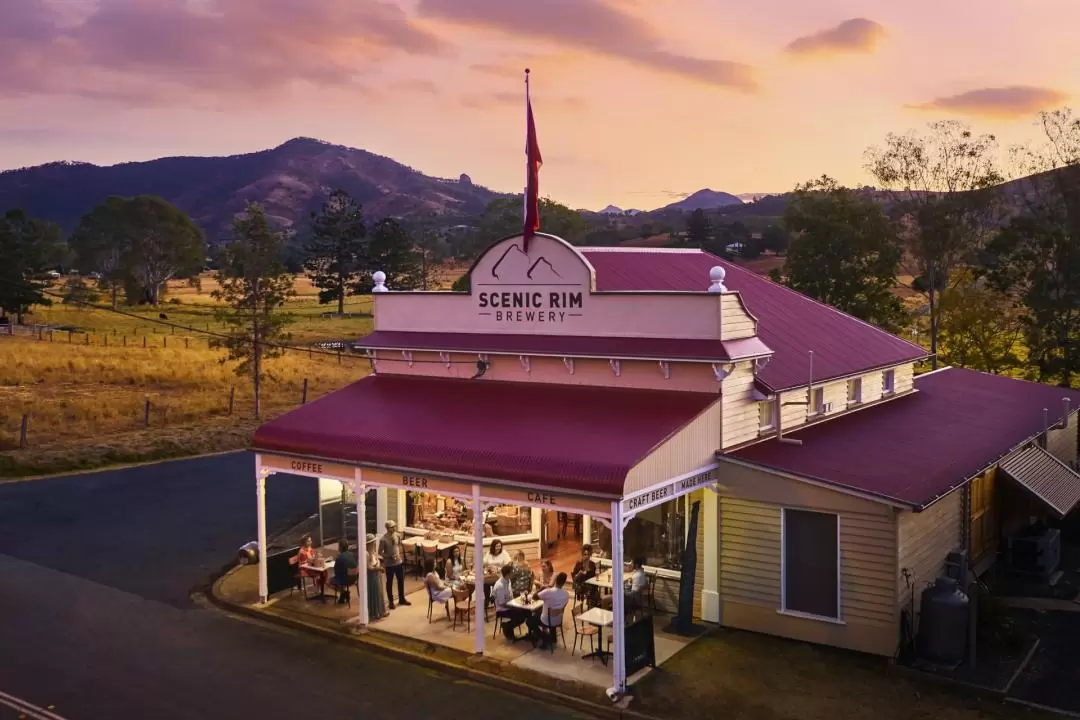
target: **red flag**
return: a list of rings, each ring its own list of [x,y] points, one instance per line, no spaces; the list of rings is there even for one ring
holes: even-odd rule
[[[529,242],[540,226],[538,202],[538,176],[539,170],[542,165],[542,159],[537,140],[536,131],[529,93],[528,78],[529,71],[526,70],[527,124],[526,154],[527,162],[527,182],[524,199],[523,252],[528,252]]]

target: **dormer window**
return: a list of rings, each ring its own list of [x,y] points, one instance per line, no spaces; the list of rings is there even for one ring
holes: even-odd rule
[[[895,370],[890,369],[883,372],[882,379],[882,391],[883,395],[892,394],[895,390]]]
[[[854,405],[862,402],[862,394],[861,377],[847,380],[847,401],[848,405]]]
[[[764,432],[774,429],[776,425],[775,412],[775,405],[773,401],[769,400],[758,401],[759,423],[759,431]]]

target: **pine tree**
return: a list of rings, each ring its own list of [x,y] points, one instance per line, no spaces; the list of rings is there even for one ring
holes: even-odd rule
[[[365,261],[366,227],[362,213],[362,207],[343,190],[335,190],[323,205],[319,214],[312,213],[313,222],[312,233],[305,247],[307,257],[304,266],[314,286],[319,288],[319,303],[327,303],[337,300],[339,315],[343,315],[346,294],[366,268]]]
[[[416,246],[414,241],[397,220],[389,217],[379,221],[373,226],[367,249],[367,264],[371,272],[366,272],[360,276],[355,286],[355,293],[370,293],[373,287],[371,276],[376,270],[386,273],[386,286],[392,290],[419,290],[427,286],[430,282],[422,253]]]

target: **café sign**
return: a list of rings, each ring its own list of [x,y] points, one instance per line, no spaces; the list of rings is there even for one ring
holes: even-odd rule
[[[351,481],[355,473],[354,468],[350,466],[314,460],[263,454],[260,459],[264,468],[286,473]]]

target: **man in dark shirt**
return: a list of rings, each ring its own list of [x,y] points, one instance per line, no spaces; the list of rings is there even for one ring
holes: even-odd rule
[[[587,603],[591,606],[595,606],[599,602],[598,590],[595,586],[587,585],[586,582],[597,575],[597,568],[595,562],[591,559],[592,553],[591,545],[585,544],[582,548],[581,557],[574,567],[571,574],[576,595],[586,598]]]
[[[348,602],[349,587],[358,575],[358,562],[356,556],[349,547],[347,540],[343,539],[339,541],[339,554],[335,560],[333,584],[339,592],[338,599],[339,605]]]

